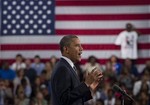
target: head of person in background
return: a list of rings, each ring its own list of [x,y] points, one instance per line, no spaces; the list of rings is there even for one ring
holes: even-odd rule
[[[53,66],[52,68],[52,63],[50,62],[46,62],[45,65],[45,69],[44,69],[46,72],[46,76],[47,80],[50,80],[52,72]]]
[[[53,68],[57,62],[57,57],[53,55],[53,56],[50,57],[50,61],[52,65]]]
[[[25,76],[24,69],[21,69],[17,71],[16,70],[17,76],[18,77],[21,79]]]
[[[0,90],[4,90],[6,87],[5,88],[5,83],[3,79],[0,79]]]
[[[8,62],[3,62],[2,67],[3,70],[9,70],[10,68],[10,66]]]
[[[91,65],[95,65],[97,62],[97,58],[96,57],[92,55],[92,57],[91,55],[88,59],[88,61]]]
[[[129,67],[127,68],[131,68],[133,65],[133,63],[131,59],[129,58],[128,58],[124,60],[124,66]]]
[[[129,32],[133,31],[134,29],[133,25],[131,23],[127,23],[126,26],[126,30]]]
[[[39,64],[41,61],[41,59],[39,55],[35,55],[34,59],[34,63],[37,64]]]
[[[150,60],[146,61],[146,65],[145,68],[147,68],[147,69],[150,73]]]
[[[35,104],[42,105],[47,105],[47,101],[45,100],[43,95],[41,91],[38,91],[36,94],[35,100]]]
[[[21,63],[23,62],[23,56],[21,54],[17,54],[16,57],[16,63],[20,64]]]
[[[111,65],[112,64],[116,64],[118,61],[118,57],[114,55],[113,54],[110,58]]]
[[[26,67],[28,70],[31,66],[31,62],[32,63],[30,59],[28,58],[26,59],[25,60]]]

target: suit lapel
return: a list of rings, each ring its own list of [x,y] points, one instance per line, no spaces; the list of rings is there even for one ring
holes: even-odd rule
[[[71,66],[65,59],[61,58],[62,62],[64,62],[67,66],[68,68],[69,66],[69,70],[72,72],[70,73],[74,73],[73,74],[78,81],[80,82],[79,78],[75,71]]]

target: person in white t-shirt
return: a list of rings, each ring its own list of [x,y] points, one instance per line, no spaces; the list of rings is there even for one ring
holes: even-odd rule
[[[21,68],[21,70],[26,68],[26,65],[23,61],[23,56],[21,54],[17,54],[16,57],[16,61],[11,65],[11,69],[15,70],[16,71],[20,70]]]
[[[120,33],[119,34],[115,42],[116,45],[121,45],[121,58],[124,59],[129,58],[133,60],[136,60],[138,57],[137,46],[138,34],[134,29],[132,24],[131,23],[127,23],[126,26],[126,30],[125,30]]]

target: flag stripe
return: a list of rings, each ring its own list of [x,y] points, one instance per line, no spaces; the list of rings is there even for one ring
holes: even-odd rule
[[[59,45],[57,44],[2,44],[1,46],[1,50],[3,51],[8,50],[59,50]],[[120,47],[115,45],[109,44],[82,44],[82,46],[84,49],[85,50],[119,50],[120,48]],[[148,50],[150,49],[150,43],[140,43],[142,44],[138,44],[139,49],[143,49]]]
[[[114,5],[112,6],[121,5],[145,5],[150,4],[149,0],[56,0],[56,5],[59,6],[94,6],[92,5],[97,6],[109,6],[107,5],[111,6]]]
[[[9,44],[7,45],[14,44],[31,44],[29,45],[35,44],[39,44],[39,43],[43,45],[44,44],[58,44],[60,40],[63,36],[64,35],[60,36],[46,36],[42,35],[44,36],[9,36],[1,37],[1,44],[5,45]],[[114,45],[114,43],[117,37],[117,33],[116,35],[78,35],[78,36],[80,39],[82,44],[110,44]],[[149,43],[150,35],[143,35],[143,34],[139,36],[138,42],[141,43]],[[51,40],[52,39],[54,40]]]
[[[56,29],[56,34],[59,35],[65,35],[69,33],[69,34],[84,35],[118,35],[118,32],[119,34],[122,30],[123,32],[123,29]],[[146,28],[144,29],[136,29],[141,33],[143,34],[141,35],[147,34],[145,35],[150,34],[150,28]]]
[[[61,55],[59,50],[43,50],[45,51],[41,50],[16,50],[18,51],[13,50],[11,51],[1,51],[1,54],[4,55],[0,58],[3,59],[15,58],[15,56],[19,53],[23,55],[23,56],[28,58],[32,58],[36,55],[40,55],[42,59],[43,58],[48,58],[52,55],[55,55],[58,59]],[[99,59],[105,59],[111,57],[112,55],[116,55],[119,59],[120,57],[120,51],[118,50],[84,50],[82,55],[82,59],[87,59],[90,55],[94,55],[95,56]],[[144,58],[150,58],[149,52],[150,52],[149,50],[139,50],[138,54],[139,56],[138,60]]]
[[[75,14],[77,15],[56,15],[56,20],[59,21],[74,21],[89,20],[95,20],[93,21],[98,20],[142,20],[140,19],[145,20],[150,19],[150,14],[102,14],[96,15],[98,14],[94,14],[90,15],[92,14],[81,15]]]
[[[133,25],[137,27],[135,28],[142,28],[140,29],[150,28],[149,24],[150,22],[150,20],[139,20],[141,21],[135,20],[130,20],[118,21],[120,20],[116,21],[106,21],[100,20],[102,21],[58,21],[55,23],[55,27],[58,29],[113,29],[124,28],[126,23],[128,23],[135,24]],[[115,28],[114,26],[115,23]]]
[[[150,5],[139,5],[135,6],[131,5],[128,5],[124,6],[57,6],[56,9],[56,15],[65,15],[63,14],[67,15],[65,14],[72,15],[79,14],[81,15],[92,14],[90,15],[95,14],[102,14],[100,15],[105,14],[142,14],[149,13],[149,9]]]

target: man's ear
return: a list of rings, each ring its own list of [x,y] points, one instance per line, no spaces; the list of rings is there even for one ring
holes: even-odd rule
[[[64,49],[64,51],[68,54],[69,53],[68,49],[69,48],[65,46]]]

